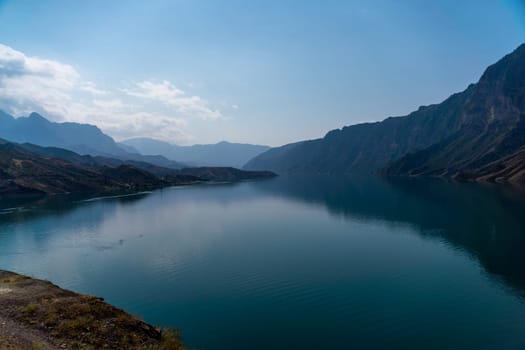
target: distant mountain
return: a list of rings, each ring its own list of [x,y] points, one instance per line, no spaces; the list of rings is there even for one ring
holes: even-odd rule
[[[31,143],[36,145],[62,148],[74,151],[80,154],[87,154],[91,155],[112,157],[124,160],[132,160],[151,163],[156,165],[175,169],[184,167],[187,165],[166,158],[158,155],[143,156],[131,147],[124,147],[118,144],[109,136],[93,125],[68,122],[64,123],[57,123],[51,122],[37,113],[33,113],[26,117],[16,118],[0,110],[0,138],[18,143]]]
[[[360,124],[329,132],[324,138],[291,144],[269,150],[248,162],[244,169],[264,169],[282,173],[327,173],[376,172],[386,167],[385,173],[389,175],[428,175],[453,176],[464,179],[511,181],[523,181],[525,150],[525,44],[487,69],[478,83],[470,85],[464,92],[453,95],[440,104],[422,107],[407,116],[388,118],[381,122]]]
[[[213,144],[186,146],[178,146],[170,143],[148,138],[134,138],[122,142],[122,144],[137,150],[143,154],[157,154],[182,162],[192,165],[203,166],[216,166],[241,168],[252,158],[270,149],[268,146],[223,142]]]
[[[118,146],[124,150],[129,153],[140,154],[141,154],[137,149],[131,146],[127,145],[123,143],[118,143]]]
[[[14,118],[4,112],[0,111],[0,137],[18,143],[29,142],[44,146],[52,146],[82,151],[81,153],[107,154],[105,155],[122,153],[125,151],[118,146],[112,138],[105,134],[95,126],[86,124],[72,123],[53,123],[37,113],[32,113],[27,117]]]

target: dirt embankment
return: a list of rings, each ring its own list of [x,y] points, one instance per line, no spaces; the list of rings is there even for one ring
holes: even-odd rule
[[[79,294],[59,288],[51,283],[0,270],[0,349],[94,349],[113,349],[184,350],[177,332],[169,330],[162,331],[117,308],[105,303],[103,299],[92,296]]]

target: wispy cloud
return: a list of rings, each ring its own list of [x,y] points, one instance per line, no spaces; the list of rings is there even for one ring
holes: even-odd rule
[[[191,141],[193,137],[185,129],[191,119],[215,120],[222,117],[221,112],[210,107],[206,100],[198,96],[190,96],[167,80],[157,83],[150,81],[136,83],[127,88],[101,89],[92,81],[84,80],[78,70],[73,66],[52,60],[29,56],[8,46],[0,44],[0,108],[14,115],[26,115],[35,110],[56,121],[71,121],[94,124],[118,139],[140,136],[153,137],[174,142],[183,143]]]
[[[107,109],[116,110],[114,109],[120,110],[126,107],[125,103],[120,99],[93,99],[92,104],[96,107],[103,109]]]
[[[80,86],[81,91],[82,90],[88,92],[94,95],[105,95],[109,94],[109,92],[104,90],[99,89],[95,84],[96,83],[90,82],[89,81],[84,83]]]
[[[223,116],[220,112],[209,107],[208,102],[197,96],[189,96],[182,90],[178,88],[169,81],[164,80],[163,82],[157,83],[149,81],[146,81],[135,83],[133,89],[123,89],[121,90],[130,96],[160,102],[167,106],[172,107],[185,114],[199,117],[203,119],[217,119]]]

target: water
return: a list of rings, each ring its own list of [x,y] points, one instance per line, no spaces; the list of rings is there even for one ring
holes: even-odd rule
[[[373,178],[361,179],[329,177],[283,177],[266,181],[224,185],[204,185],[176,188],[130,196],[86,200],[70,197],[1,200],[0,205],[0,268],[51,280],[60,286],[80,292],[98,295],[154,324],[180,328],[186,345],[200,349],[525,349],[525,196],[515,189],[433,181],[387,181]]]

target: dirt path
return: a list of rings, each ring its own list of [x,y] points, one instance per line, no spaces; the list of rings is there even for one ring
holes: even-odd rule
[[[0,349],[2,350],[37,349],[55,350],[60,348],[48,342],[46,334],[43,333],[24,325],[13,321],[13,320],[0,316]]]

